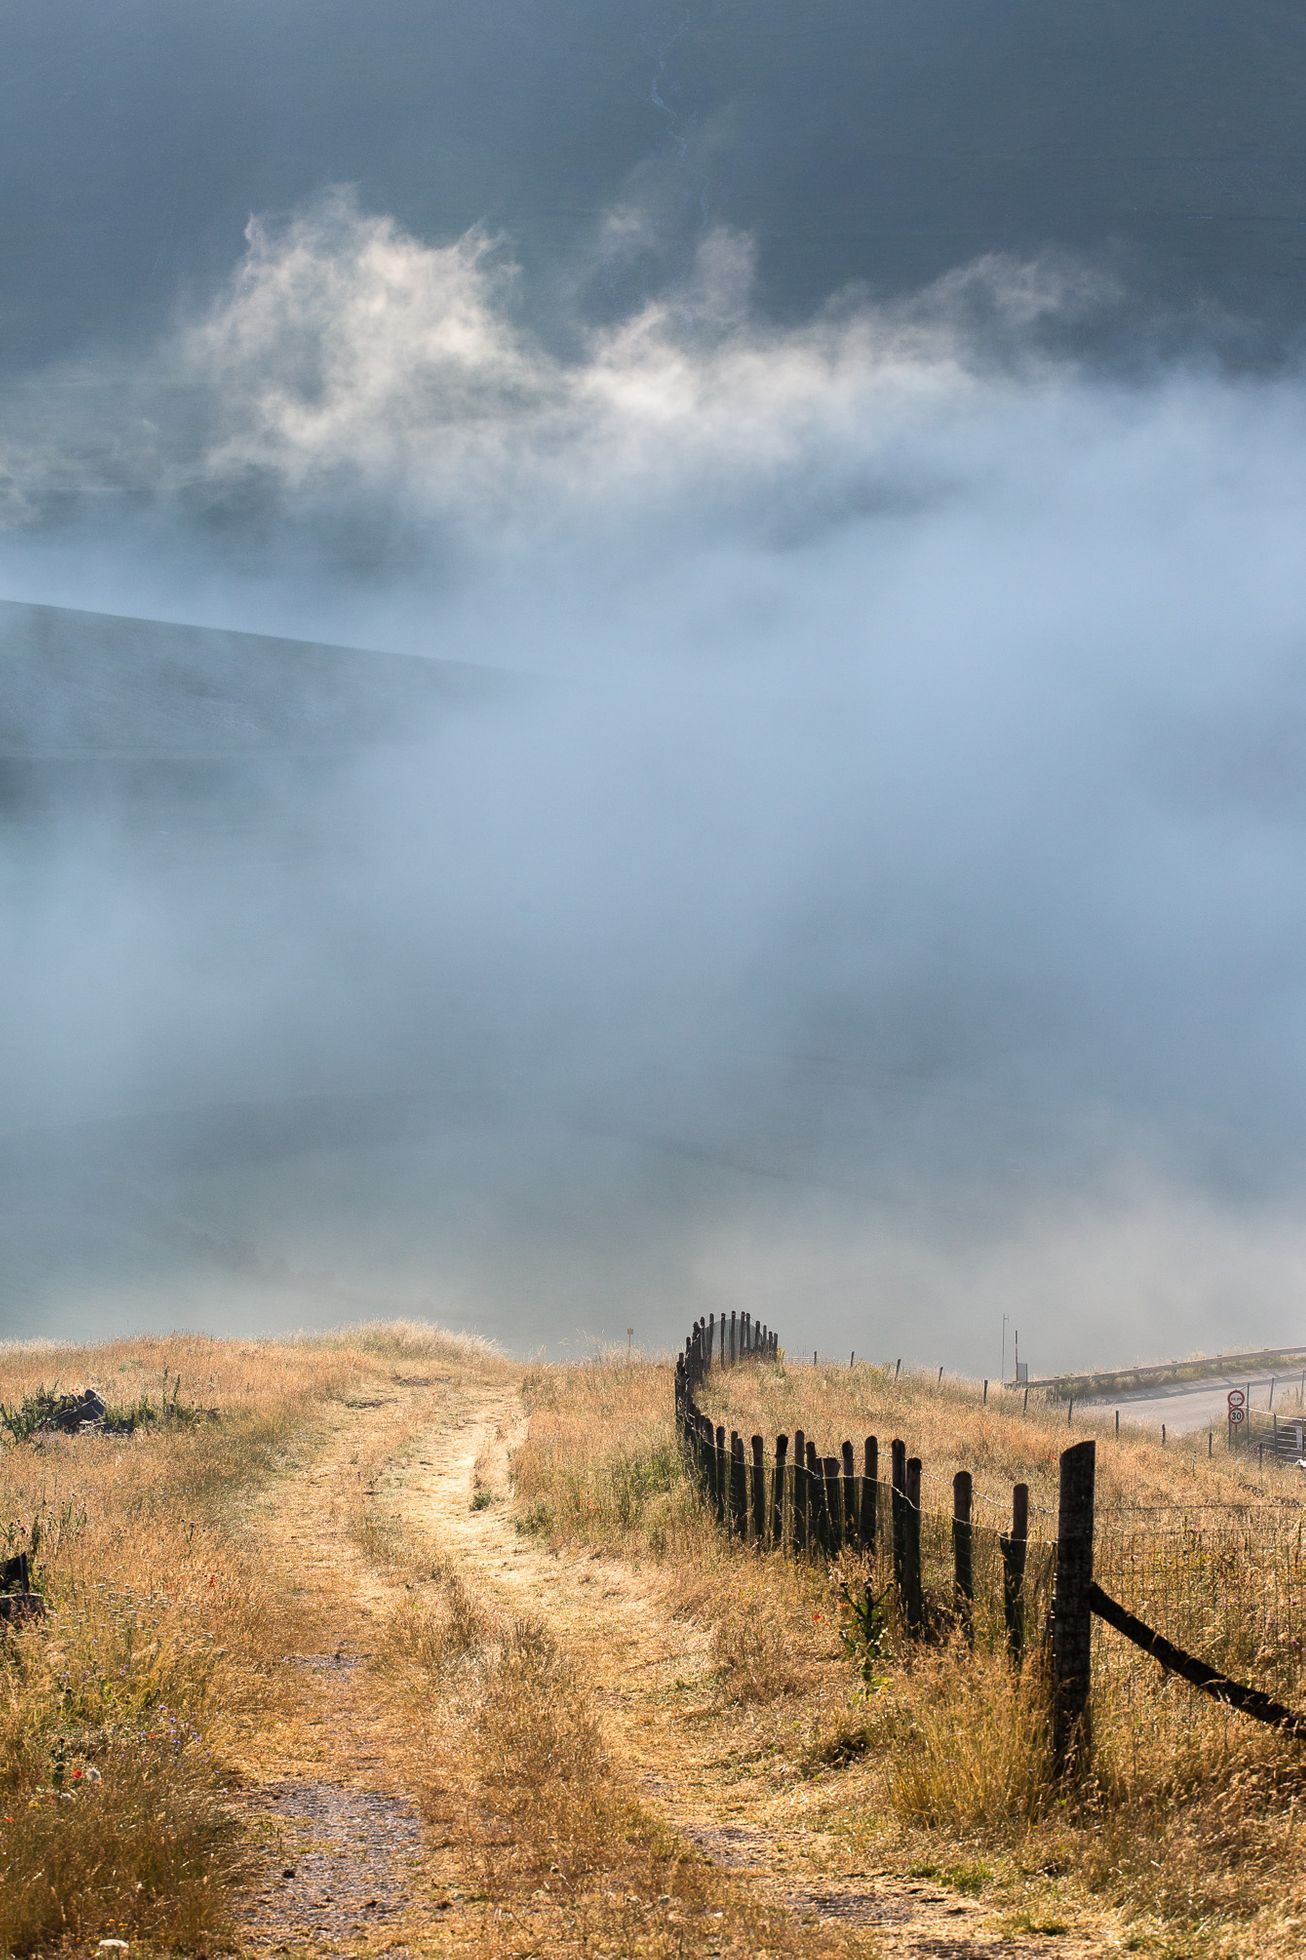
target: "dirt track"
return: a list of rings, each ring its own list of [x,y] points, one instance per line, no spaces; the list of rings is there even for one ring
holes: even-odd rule
[[[284,1658],[293,1685],[285,1721],[261,1737],[250,1763],[246,1800],[266,1826],[264,1870],[250,1894],[241,1932],[246,1951],[290,1953],[497,1951],[480,1906],[470,1907],[455,1845],[433,1841],[406,1793],[403,1726],[367,1658],[386,1618],[404,1596],[405,1585],[366,1557],[350,1527],[350,1505],[364,1479],[378,1509],[400,1519],[415,1542],[445,1556],[475,1597],[541,1621],[575,1661],[596,1707],[610,1754],[652,1811],[772,1911],[811,1931],[812,1951],[827,1952],[837,1930],[843,1951],[963,1960],[1001,1953],[1013,1960],[1073,1960],[1109,1949],[1068,1938],[1003,1937],[986,1907],[928,1881],[897,1878],[859,1866],[849,1844],[816,1828],[811,1789],[731,1758],[728,1729],[706,1718],[708,1658],[704,1636],[667,1608],[657,1576],[606,1557],[554,1552],[513,1526],[509,1458],[525,1421],[516,1386],[488,1379],[382,1389],[348,1410],[318,1451],[270,1488],[257,1529],[296,1593],[303,1649]]]

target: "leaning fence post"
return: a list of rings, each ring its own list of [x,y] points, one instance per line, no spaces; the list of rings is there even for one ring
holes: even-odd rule
[[[775,1442],[775,1450],[772,1489],[771,1532],[771,1543],[774,1548],[781,1549],[784,1539],[784,1490],[788,1443],[788,1435],[777,1435]]]
[[[1011,1534],[999,1537],[1003,1563],[1003,1604],[1009,1654],[1017,1666],[1023,1660],[1025,1641],[1024,1583],[1028,1536],[1029,1486],[1021,1482],[1013,1487]]]
[[[875,1547],[877,1518],[876,1505],[878,1474],[878,1442],[876,1437],[870,1435],[864,1440],[862,1482],[859,1523],[859,1536],[862,1549],[871,1553]]]
[[[961,1470],[955,1474],[953,1482],[953,1548],[956,1606],[963,1633],[968,1643],[973,1644],[974,1634],[973,1601],[974,1597],[973,1538],[972,1514],[973,1488],[971,1473]]]
[[[921,1460],[913,1456],[906,1463],[906,1500],[904,1514],[906,1557],[905,1564],[907,1616],[909,1629],[915,1638],[921,1637],[924,1624],[921,1555]]]
[[[1086,1765],[1091,1745],[1090,1713],[1095,1457],[1095,1443],[1088,1439],[1061,1454],[1058,1529],[1052,1613],[1052,1744],[1054,1776],[1060,1778]]]
[[[801,1428],[795,1431],[794,1440],[793,1483],[793,1543],[795,1552],[802,1554],[807,1549],[809,1520],[808,1485],[806,1472],[805,1433]]]
[[[765,1479],[763,1449],[763,1437],[755,1433],[751,1439],[751,1527],[753,1540],[761,1545],[765,1539],[766,1510],[765,1503]]]

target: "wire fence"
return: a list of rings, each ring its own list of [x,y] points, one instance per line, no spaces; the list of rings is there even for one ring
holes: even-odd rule
[[[976,1520],[971,1476],[956,1473],[950,1514],[921,1506],[921,1465],[895,1437],[882,1458],[879,1438],[843,1441],[835,1455],[822,1454],[806,1432],[746,1439],[711,1422],[696,1399],[710,1365],[777,1356],[777,1337],[745,1316],[695,1326],[676,1368],[676,1420],[692,1474],[723,1530],[746,1544],[847,1568],[910,1639],[962,1638],[974,1648],[1044,1657],[1050,1679],[1053,1766],[1064,1775],[1086,1754],[1091,1702],[1132,1720],[1184,1717],[1172,1695],[1158,1695],[1158,1681],[1178,1675],[1212,1700],[1303,1738],[1306,1722],[1290,1704],[1306,1702],[1306,1510],[1294,1499],[1096,1509],[1094,1443],[1085,1441],[1063,1452],[1055,1536],[1031,1535],[1028,1487],[1014,1485],[1009,1529]]]
[[[1203,1655],[1225,1674],[1256,1681],[1266,1691],[1287,1700],[1306,1700],[1306,1514],[1300,1505],[1249,1503],[1099,1512],[1094,1572],[1101,1587],[1184,1649]],[[1099,1664],[1115,1684],[1115,1691],[1136,1698],[1155,1681],[1155,1669],[1141,1675],[1135,1659],[1118,1641],[1101,1641]]]

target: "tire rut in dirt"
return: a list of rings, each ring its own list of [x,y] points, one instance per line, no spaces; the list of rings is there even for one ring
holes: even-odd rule
[[[280,1825],[283,1863],[280,1879],[266,1882],[247,1898],[241,1931],[249,1950],[267,1953],[301,1950],[307,1940],[313,1951],[357,1953],[361,1944],[399,1955],[405,1950],[385,1937],[410,1906],[423,1846],[417,1810],[403,1799],[326,1781],[298,1781],[260,1789],[255,1800],[258,1813]]]

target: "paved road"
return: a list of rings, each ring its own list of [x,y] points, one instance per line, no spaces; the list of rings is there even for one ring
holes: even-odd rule
[[[1219,1376],[1202,1383],[1185,1383],[1169,1389],[1149,1389],[1144,1395],[1128,1396],[1121,1394],[1102,1398],[1094,1405],[1120,1409],[1122,1423],[1158,1427],[1163,1421],[1171,1433],[1183,1433],[1212,1428],[1224,1428],[1229,1388],[1250,1389],[1251,1408],[1263,1411],[1269,1407],[1270,1376],[1254,1376]],[[1301,1375],[1277,1376],[1273,1407],[1287,1420],[1301,1412],[1300,1391]]]

